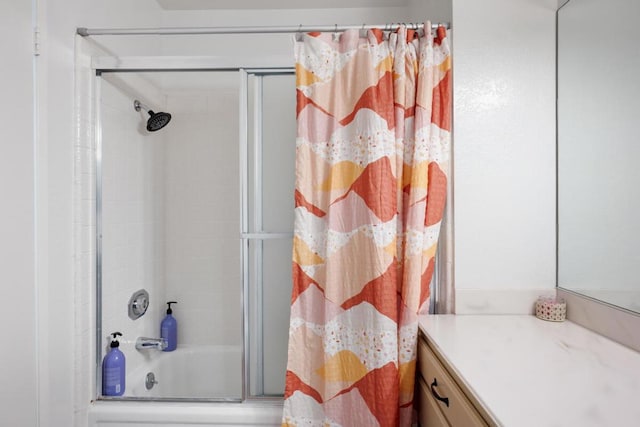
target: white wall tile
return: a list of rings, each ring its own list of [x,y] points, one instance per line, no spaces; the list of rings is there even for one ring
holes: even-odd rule
[[[102,79],[102,129],[103,211],[103,272],[103,310],[102,329],[105,336],[116,330],[123,333],[122,350],[127,358],[127,371],[134,371],[150,356],[151,351],[138,351],[133,347],[138,336],[159,337],[159,321],[158,310],[164,301],[163,245],[164,239],[162,227],[155,225],[163,222],[164,189],[162,183],[164,179],[164,139],[162,133],[154,134],[139,130],[145,119],[133,109],[133,99],[136,94],[127,93],[127,78],[117,79]],[[149,291],[151,307],[144,316],[134,321],[128,318],[127,306],[131,295],[140,288]],[[159,95],[151,92],[146,98],[157,99]]]
[[[166,109],[172,114],[172,123],[167,127],[166,188],[166,265],[167,297],[179,301],[174,314],[179,323],[179,344],[217,345],[241,344],[240,301],[239,179],[238,120],[239,79],[229,79],[229,74],[209,73],[209,78],[229,81],[229,86],[215,90],[169,92]],[[221,296],[219,288],[233,286],[234,291]],[[234,278],[232,283],[218,278]],[[235,298],[239,304],[229,303]]]

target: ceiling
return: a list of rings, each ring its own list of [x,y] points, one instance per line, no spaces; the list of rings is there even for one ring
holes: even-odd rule
[[[333,8],[356,8],[379,7],[401,7],[407,5],[408,0],[157,0],[158,4],[164,9],[169,10],[204,10],[227,9],[310,9]]]

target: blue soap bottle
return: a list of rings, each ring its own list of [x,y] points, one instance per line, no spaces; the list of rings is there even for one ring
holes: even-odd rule
[[[123,335],[119,332],[115,332],[111,334],[112,338],[110,345],[110,351],[104,356],[102,367],[102,392],[103,396],[123,396],[125,389],[125,379],[126,363],[124,354],[119,349],[119,342],[117,337]]]
[[[172,351],[176,349],[177,345],[177,323],[176,319],[172,315],[171,304],[177,304],[177,301],[171,301],[167,303],[168,307],[166,311],[166,315],[161,323],[161,337],[167,341],[167,347],[162,351]]]

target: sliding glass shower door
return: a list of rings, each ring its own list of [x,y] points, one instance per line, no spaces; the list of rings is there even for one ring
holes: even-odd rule
[[[247,357],[245,365],[248,383],[248,395],[252,397],[274,397],[283,395],[286,369],[291,289],[291,266],[293,230],[296,122],[295,117],[295,78],[292,71],[270,70],[244,72],[244,82],[247,111],[247,122],[243,160],[245,164],[246,175],[243,205],[243,254],[245,277],[247,335],[246,339]]]
[[[96,80],[96,270],[97,334],[96,369],[97,397],[111,399],[241,401],[247,399],[280,398],[284,392],[291,283],[295,141],[295,84],[292,70],[228,71],[99,71]],[[108,337],[111,332],[122,332],[120,348],[127,358],[125,394],[115,397],[102,395],[102,359],[110,351]],[[176,301],[172,314],[178,322],[178,342],[176,351],[162,352],[160,326],[169,301]],[[167,126],[154,132],[145,128],[150,113],[133,108],[136,99],[152,110],[169,112],[173,116]]]

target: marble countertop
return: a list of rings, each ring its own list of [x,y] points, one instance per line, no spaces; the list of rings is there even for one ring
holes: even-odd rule
[[[560,323],[546,322],[531,315],[432,315],[419,317],[420,328],[462,381],[499,424],[507,427],[546,426],[578,427],[640,426],[640,354],[591,331],[568,321]]]

